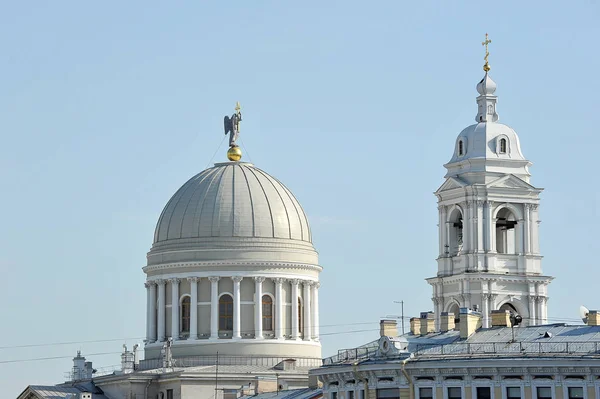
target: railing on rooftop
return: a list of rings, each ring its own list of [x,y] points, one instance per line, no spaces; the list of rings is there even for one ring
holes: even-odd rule
[[[534,342],[508,342],[472,343],[464,342],[440,345],[432,344],[417,344],[413,352],[415,356],[463,355],[476,355],[480,354],[489,355],[512,355],[516,354],[541,355],[549,354],[552,355],[561,354],[584,355],[598,354],[600,347],[599,342]]]
[[[496,355],[500,356],[521,355],[535,355],[539,356],[550,355],[600,355],[600,342],[528,342],[507,342],[473,343],[463,342],[447,344],[417,344],[409,347],[409,351],[416,357],[464,355]],[[360,347],[358,348],[340,350],[337,355],[323,359],[323,365],[328,365],[351,362],[375,358],[379,355],[377,348],[369,347]]]
[[[322,363],[321,359],[296,357],[272,357],[250,356],[218,356],[218,364],[221,366],[256,366],[273,367],[288,359],[295,359],[295,367],[320,367]],[[217,364],[217,356],[187,356],[183,357],[177,357],[173,358],[173,367],[182,367],[211,366]],[[138,370],[158,369],[163,367],[163,361],[161,357],[157,359],[149,359],[141,360],[139,365]]]

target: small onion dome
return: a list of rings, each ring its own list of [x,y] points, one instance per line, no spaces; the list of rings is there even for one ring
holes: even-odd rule
[[[491,95],[495,92],[497,87],[495,82],[491,79],[487,73],[486,73],[483,79],[478,83],[476,88],[479,94],[482,95]]]

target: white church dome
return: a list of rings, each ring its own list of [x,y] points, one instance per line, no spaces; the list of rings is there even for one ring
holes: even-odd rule
[[[250,163],[236,162],[224,162],[203,171],[193,177],[176,192],[164,208],[156,226],[153,245],[148,257],[148,264],[176,261],[206,261],[239,259],[256,260],[266,256],[270,260],[300,261],[316,263],[316,253],[312,245],[309,223],[301,206],[294,196],[281,182]],[[289,256],[295,252],[297,256]]]

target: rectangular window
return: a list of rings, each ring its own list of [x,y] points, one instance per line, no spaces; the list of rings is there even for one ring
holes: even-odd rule
[[[462,399],[462,391],[461,387],[448,387],[447,389],[448,399]]]
[[[347,394],[347,398],[349,399],[353,399],[355,398],[355,394],[354,391],[348,391]]]
[[[491,399],[491,388],[489,387],[477,387],[476,390],[476,399]]]
[[[506,390],[507,395],[507,399],[521,399],[521,388],[519,387],[507,387]]]
[[[569,399],[575,399],[582,398],[584,397],[583,392],[583,387],[568,387],[568,395]]]
[[[360,390],[359,393],[359,399],[365,399],[365,393],[364,389],[362,390]]]
[[[433,389],[430,387],[421,387],[423,388],[419,388],[419,398],[422,399],[433,399]]]
[[[330,394],[330,398],[333,399],[337,399],[338,395],[337,397],[337,392],[331,392]]]
[[[173,390],[171,389],[167,389],[166,393],[167,399],[173,399]]]
[[[399,399],[400,393],[400,392],[399,388],[385,388],[383,389],[377,389],[377,399]]]
[[[551,387],[537,387],[537,398],[540,399],[552,399],[552,391]]]

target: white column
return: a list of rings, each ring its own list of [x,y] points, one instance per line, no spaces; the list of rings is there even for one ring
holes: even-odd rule
[[[254,277],[255,283],[255,339],[263,339],[262,320],[262,284],[266,278],[263,277]]]
[[[153,308],[151,298],[151,287],[153,284],[149,282],[145,282],[144,285],[147,291],[147,304],[146,327],[146,342],[151,342],[151,315]]]
[[[307,341],[311,340],[311,329],[312,331],[311,320],[312,315],[311,308],[311,285],[310,287],[311,282],[305,280],[303,284],[304,291],[303,295],[304,317],[304,321],[303,340]]]
[[[439,220],[438,224],[439,246],[439,257],[440,257],[444,256],[444,247],[445,243],[444,241],[445,221],[443,216],[444,214],[444,209],[445,207],[439,204],[438,209],[438,216]]]
[[[157,300],[156,295],[156,287],[157,287],[155,282],[150,282],[149,294],[150,294],[149,298],[150,304],[150,311],[148,325],[149,323],[149,342],[155,342],[157,338],[157,333],[156,329],[157,325],[156,314],[156,304]]]
[[[169,279],[171,286],[172,297],[171,302],[172,302],[171,323],[171,336],[174,341],[179,340],[180,331],[179,324],[180,315],[179,314],[179,283],[180,279],[176,278]]]
[[[489,231],[488,229],[489,241],[489,251],[492,252],[496,252],[496,245],[495,228],[495,224],[493,218],[493,202],[489,201],[488,202],[488,225]]]
[[[490,295],[486,293],[487,294],[482,294],[482,302],[483,324],[483,328],[489,328],[490,326],[490,310],[489,305]]]
[[[529,321],[528,325],[537,325],[536,308],[536,299],[537,299],[535,295],[529,295],[528,300],[529,298]]]
[[[291,299],[292,317],[291,323],[292,329],[291,335],[292,339],[297,340],[299,339],[299,329],[300,327],[298,323],[299,317],[299,313],[298,302],[299,294],[298,290],[299,280],[295,279],[290,280],[292,291]]]
[[[539,223],[540,225],[538,205],[533,203],[531,206],[531,221],[530,219],[531,227],[531,235],[530,240],[531,252],[534,254],[539,254],[540,250],[539,245]]]
[[[186,280],[188,280],[190,284],[191,299],[190,297],[190,335],[189,339],[194,340],[198,339],[198,282],[199,278],[195,277],[190,277]]]
[[[161,342],[165,341],[165,325],[166,321],[165,308],[166,305],[165,300],[165,288],[166,280],[157,280],[158,290],[158,320],[157,327],[158,341]]]
[[[524,253],[526,254],[530,254],[531,252],[530,242],[531,232],[530,214],[531,206],[530,204],[524,204],[524,214],[525,224],[523,233]]]
[[[484,243],[483,210],[483,201],[476,201],[476,221],[477,225],[476,234],[476,248],[477,252],[484,252]]]
[[[312,323],[313,329],[313,333],[312,337],[313,337],[315,341],[319,341],[319,337],[320,333],[319,328],[319,296],[318,291],[320,287],[320,283],[315,281],[312,285],[312,309],[313,319]]]
[[[275,286],[275,339],[284,339],[284,332],[283,309],[283,302],[284,302],[282,286],[284,280],[281,278],[274,278]]]
[[[234,303],[233,312],[233,339],[241,339],[241,304],[240,283],[244,277],[235,276],[231,277],[233,281],[233,299]]]
[[[218,285],[219,277],[209,277],[209,281],[211,282],[211,325],[210,329],[211,333],[210,338],[214,340],[219,338],[218,331],[219,333],[219,324],[218,304],[219,300]]]

